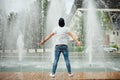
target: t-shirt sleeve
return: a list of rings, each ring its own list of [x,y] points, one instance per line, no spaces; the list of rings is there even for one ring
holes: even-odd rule
[[[70,32],[70,30],[67,26],[66,30],[68,31],[65,32]]]
[[[53,31],[52,32],[56,34],[56,29],[57,28],[53,29]]]

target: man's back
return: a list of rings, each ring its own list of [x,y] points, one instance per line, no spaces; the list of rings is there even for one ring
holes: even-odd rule
[[[69,37],[67,33],[69,30],[67,27],[58,27],[52,32],[55,33],[56,37],[56,45],[63,44],[67,45],[68,43],[68,41]]]

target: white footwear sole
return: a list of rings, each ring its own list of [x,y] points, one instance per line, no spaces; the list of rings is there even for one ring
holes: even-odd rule
[[[48,75],[53,78],[55,78],[55,75],[51,73]]]
[[[73,73],[67,75],[70,77],[73,77]]]

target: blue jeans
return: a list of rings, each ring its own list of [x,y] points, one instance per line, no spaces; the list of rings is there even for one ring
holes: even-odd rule
[[[64,57],[64,61],[65,60],[68,73],[71,73],[71,67],[69,58],[68,47],[67,45],[56,45],[55,48],[55,56],[53,65],[52,70],[52,74],[55,74],[56,72],[57,65],[59,60],[60,54],[62,53]]]

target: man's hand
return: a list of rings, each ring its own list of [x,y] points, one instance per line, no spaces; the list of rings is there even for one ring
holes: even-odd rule
[[[79,40],[77,43],[78,46],[81,46],[82,44]]]
[[[50,33],[45,39],[40,42],[40,45],[43,46],[45,42],[46,42],[56,33]]]
[[[44,40],[40,42],[40,45],[43,46],[45,42]]]

